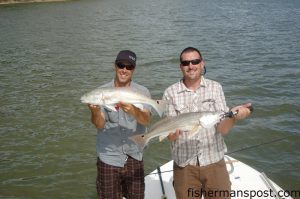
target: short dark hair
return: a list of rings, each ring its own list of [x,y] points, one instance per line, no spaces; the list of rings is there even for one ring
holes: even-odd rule
[[[186,48],[181,52],[180,57],[180,63],[182,60],[182,54],[190,52],[194,52],[195,51],[200,55],[200,59],[202,59],[202,56],[199,50],[193,47],[188,47]]]

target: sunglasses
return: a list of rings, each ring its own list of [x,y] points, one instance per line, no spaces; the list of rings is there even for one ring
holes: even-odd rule
[[[200,63],[202,60],[200,59],[196,59],[192,60],[185,60],[181,61],[181,65],[184,66],[189,66],[191,62],[193,64],[191,65],[196,65]]]
[[[119,69],[123,69],[126,68],[126,70],[131,70],[135,69],[135,66],[133,65],[129,65],[131,64],[127,65],[123,63],[116,63],[116,64]]]

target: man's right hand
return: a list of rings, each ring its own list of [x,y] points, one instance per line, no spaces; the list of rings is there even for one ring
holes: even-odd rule
[[[168,136],[168,140],[171,141],[175,141],[177,138],[178,140],[178,138],[182,133],[183,132],[179,129],[175,129],[177,130],[173,133],[170,133]]]
[[[99,111],[100,111],[100,110],[99,106],[90,104],[88,104],[88,106],[91,111],[91,112],[95,113]]]

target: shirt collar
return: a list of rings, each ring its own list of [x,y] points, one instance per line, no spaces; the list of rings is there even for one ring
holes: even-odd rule
[[[114,84],[115,80],[116,79],[112,79],[111,83],[110,81],[110,86],[113,87],[115,87],[115,82]],[[136,84],[131,80],[130,86],[128,87],[132,87],[133,84]]]
[[[181,79],[178,86],[178,93],[185,92],[191,92],[191,90],[187,88],[183,82],[183,79]],[[206,87],[207,85],[206,80],[202,75],[201,77],[201,81],[200,85],[198,89],[201,87]]]

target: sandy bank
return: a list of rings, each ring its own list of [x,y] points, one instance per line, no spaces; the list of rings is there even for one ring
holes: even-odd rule
[[[3,4],[12,4],[27,3],[33,3],[48,2],[54,2],[69,1],[67,0],[0,0],[0,5]]]

